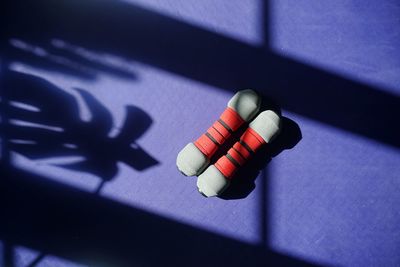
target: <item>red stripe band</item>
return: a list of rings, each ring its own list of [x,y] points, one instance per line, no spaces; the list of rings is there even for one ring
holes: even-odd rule
[[[231,148],[228,152],[228,153],[239,165],[243,165],[245,163],[245,159],[233,148]]]
[[[255,152],[262,146],[266,143],[260,135],[255,131],[251,128],[248,128],[243,134],[240,139],[240,141],[235,143],[233,147],[229,150],[227,155],[222,157],[215,163],[215,167],[228,179],[232,179],[237,170],[239,166],[243,165],[251,156],[252,152]]]
[[[208,129],[206,134],[204,134],[197,139],[194,143],[197,148],[209,159],[214,155],[220,145],[224,143],[231,134],[230,130],[234,131],[238,129],[244,122],[237,112],[231,108],[227,107],[224,112],[220,115],[219,121],[214,122],[213,126]]]
[[[226,156],[222,156],[215,164],[215,167],[228,179],[232,179],[232,178],[235,173],[237,169],[237,168],[234,163],[231,162]]]
[[[216,121],[213,125],[212,127],[216,129],[222,136],[224,136],[225,139],[227,139],[231,134],[228,129],[227,129],[218,121]]]
[[[249,127],[241,137],[240,140],[244,143],[254,152],[256,152],[265,142],[259,134],[251,128]]]
[[[243,145],[238,142],[236,142],[233,147],[244,159],[248,159],[249,158],[251,154],[250,153]]]
[[[206,131],[214,138],[214,141],[215,139],[220,146],[225,140],[224,136],[219,133],[215,128],[211,127]]]
[[[231,108],[227,107],[223,113],[221,114],[220,118],[232,131],[236,131],[244,122],[244,121],[239,115],[236,111]]]
[[[217,150],[218,149],[218,145],[214,143],[211,139],[204,134],[201,137],[196,140],[194,144],[207,158],[211,158]]]

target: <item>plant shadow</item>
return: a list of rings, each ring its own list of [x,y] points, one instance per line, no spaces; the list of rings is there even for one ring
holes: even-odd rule
[[[8,103],[4,110],[8,119],[8,124],[4,125],[3,136],[9,149],[33,160],[39,160],[70,157],[66,160],[53,163],[53,165],[72,170],[94,174],[103,180],[108,181],[115,177],[118,171],[117,163],[122,162],[135,169],[141,171],[158,164],[157,160],[144,150],[136,141],[148,130],[152,123],[151,117],[140,108],[130,105],[125,108],[125,120],[120,128],[115,129],[112,115],[102,103],[91,95],[88,91],[76,87],[71,91],[82,98],[89,111],[91,119],[87,120],[82,119],[76,96],[39,77],[14,71],[7,71],[3,81],[4,90]],[[117,131],[116,136],[109,136],[112,129]]]

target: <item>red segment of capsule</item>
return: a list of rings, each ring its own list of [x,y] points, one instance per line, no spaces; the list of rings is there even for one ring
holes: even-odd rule
[[[246,147],[244,147],[241,143],[237,142],[236,142],[233,147],[244,159],[248,159],[249,158],[251,154],[250,153]]]
[[[212,127],[215,128],[226,140],[230,135],[230,134],[229,130],[224,127],[226,126],[224,126],[218,121],[216,121],[213,125]]]
[[[244,164],[246,160],[233,148],[231,148],[228,152],[228,153],[235,162],[239,164],[239,165],[243,165]]]
[[[204,134],[201,136],[195,141],[195,145],[207,158],[211,158],[217,150],[218,149],[218,145],[213,142],[207,135]]]
[[[220,118],[232,131],[236,131],[244,122],[244,121],[236,111],[229,107],[228,106],[222,114],[221,114]]]
[[[227,155],[223,156],[215,163],[215,167],[228,179],[232,179],[239,166],[243,165],[250,157],[253,152],[255,152],[262,146],[266,143],[262,137],[255,131],[251,128],[248,128],[243,134],[240,139],[240,141],[235,143],[233,147],[229,150]]]
[[[251,128],[249,127],[241,137],[240,140],[246,144],[253,152],[256,152],[262,145],[266,143],[262,137],[255,131]]]
[[[214,155],[220,145],[224,143],[227,138],[231,135],[231,132],[236,130],[245,122],[239,115],[236,111],[228,107],[221,115],[219,119],[221,122],[217,121],[208,129],[206,134],[204,134],[197,139],[194,143],[197,148],[209,159]],[[225,128],[228,127],[229,129]]]
[[[220,134],[217,130],[212,127],[210,127],[207,131],[214,139],[220,146],[225,140],[224,136]]]
[[[225,156],[222,156],[215,164],[215,166],[223,175],[225,177],[228,179],[231,179],[235,173],[238,167],[229,159]]]

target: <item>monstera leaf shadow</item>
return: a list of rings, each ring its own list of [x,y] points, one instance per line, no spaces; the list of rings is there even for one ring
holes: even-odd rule
[[[77,88],[72,89],[81,97],[88,108],[91,116],[90,120],[83,120],[80,115],[78,102],[76,96],[59,88],[50,82],[38,77],[13,71],[10,70],[4,83],[9,103],[6,110],[9,121],[4,132],[10,150],[25,156],[33,160],[42,159],[75,157],[73,161],[58,162],[53,164],[60,167],[93,174],[106,181],[115,177],[118,171],[117,163],[122,162],[137,170],[143,170],[157,164],[157,160],[150,155],[136,142],[148,129],[152,123],[152,119],[144,110],[134,106],[127,106],[125,120],[115,136],[110,138],[109,134],[114,127],[112,114],[95,97],[85,90]]]

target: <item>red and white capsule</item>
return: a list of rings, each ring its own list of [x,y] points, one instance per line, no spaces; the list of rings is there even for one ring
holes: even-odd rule
[[[197,186],[200,193],[207,197],[218,196],[229,186],[231,180],[238,169],[239,168],[248,161],[251,156],[264,145],[270,142],[277,136],[280,130],[280,118],[275,112],[268,110],[259,114],[250,124],[248,129],[244,132],[239,141],[234,144],[232,148],[213,165],[209,166],[198,178],[197,182]]]
[[[259,111],[261,99],[254,91],[248,89],[237,92],[229,101],[227,107],[216,122],[208,129],[206,133],[202,135],[193,143],[187,144],[178,154],[176,162],[178,168],[185,176],[192,176],[199,175],[209,164],[211,158],[222,144],[231,136],[232,132],[236,131],[241,126],[246,122],[250,121],[255,115]]]

